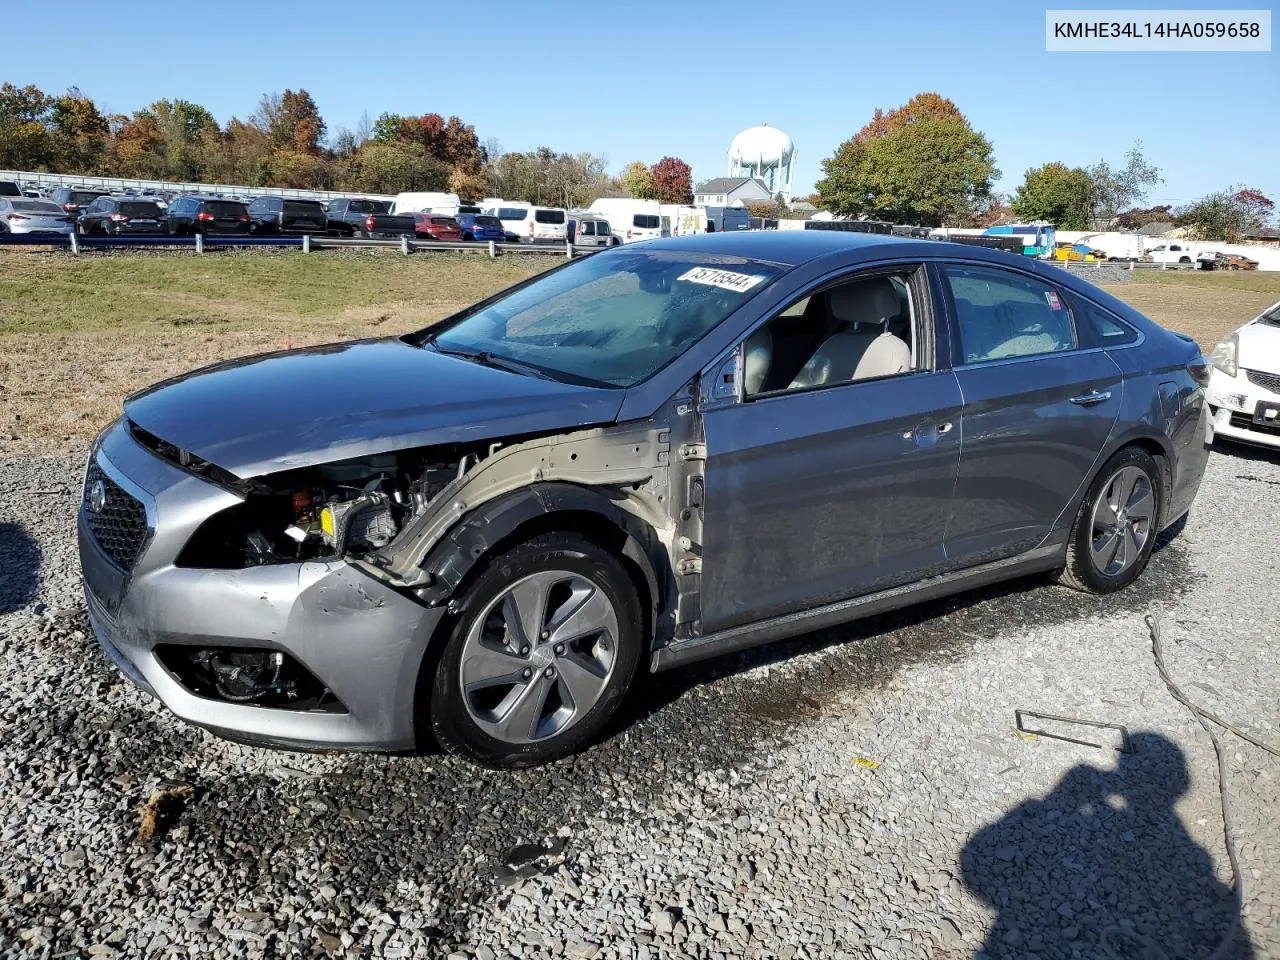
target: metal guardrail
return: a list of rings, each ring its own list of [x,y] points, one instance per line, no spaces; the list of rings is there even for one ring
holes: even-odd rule
[[[0,170],[0,180],[13,180],[24,186],[33,182],[43,187],[78,186],[108,190],[132,189],[149,192],[215,194],[237,194],[241,196],[283,196],[287,198],[323,200],[338,198],[355,198],[393,200],[395,196],[347,191],[333,191],[290,188],[256,187],[245,185],[206,183],[190,181],[168,181],[134,178],[106,177],[45,173],[34,171]]]
[[[209,249],[268,247],[299,249],[304,252],[325,249],[358,248],[379,248],[399,250],[406,255],[417,252],[461,252],[487,255],[492,258],[508,254],[527,254],[561,256],[569,259],[591,255],[604,248],[583,248],[570,244],[511,244],[494,242],[426,241],[407,238],[387,239],[344,238],[306,235],[296,236],[238,236],[234,235],[154,236],[128,236],[33,234],[0,233],[0,246],[50,246],[69,249],[74,253],[93,250],[167,248],[192,249],[199,254]]]

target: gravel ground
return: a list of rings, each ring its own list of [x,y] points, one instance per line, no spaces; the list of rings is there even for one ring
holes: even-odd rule
[[[1214,455],[1196,509],[1182,535],[1160,551],[1136,588],[1098,600],[1032,579],[809,637],[649,681],[612,738],[578,758],[541,770],[494,774],[442,757],[322,756],[273,752],[226,743],[175,720],[116,675],[92,641],[81,609],[72,531],[79,462],[47,459],[0,460],[0,957],[627,957],[1102,957],[1105,937],[1122,957],[1147,956],[1127,934],[1152,936],[1173,957],[1206,957],[1232,910],[1212,747],[1204,733],[1164,689],[1154,668],[1143,615],[1162,614],[1170,669],[1192,697],[1273,742],[1280,739],[1275,615],[1280,459],[1237,449]],[[1228,766],[1247,901],[1235,957],[1280,956],[1280,762],[1228,735]],[[1015,733],[1016,707],[1125,725],[1131,749],[1115,752],[1116,731],[1072,727],[1070,735],[1107,743],[1100,749]],[[140,812],[153,789],[168,782],[189,785],[161,815],[156,839],[139,841]]]

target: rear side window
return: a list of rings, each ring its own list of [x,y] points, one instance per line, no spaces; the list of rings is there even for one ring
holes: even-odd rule
[[[656,215],[643,215],[637,214],[633,216],[633,227],[643,229],[657,229],[660,225],[660,218]]]
[[[961,344],[962,364],[1046,354],[1074,349],[1078,344],[1070,310],[1057,288],[1038,279],[997,268],[957,265],[943,267],[953,297]]]
[[[287,216],[302,217],[322,218],[326,212],[320,203],[313,201],[284,201],[284,212]]]
[[[239,203],[230,201],[208,201],[203,205],[206,211],[218,217],[234,217],[242,215],[246,212],[245,206]]]
[[[502,220],[525,220],[529,212],[528,208],[500,208],[498,212],[498,217]]]
[[[538,210],[534,213],[536,222],[544,224],[563,224],[567,221],[564,211],[560,210]]]
[[[1081,341],[1087,345],[1105,347],[1123,345],[1136,342],[1140,336],[1136,330],[1104,309],[1073,293],[1069,296]]]
[[[595,223],[591,221],[587,221],[579,224],[579,232],[584,235],[595,235]]]

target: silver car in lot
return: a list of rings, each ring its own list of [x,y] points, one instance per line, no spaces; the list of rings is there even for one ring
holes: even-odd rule
[[[1094,593],[1125,588],[1143,571],[1159,534],[1189,511],[1207,459],[1206,362],[1190,339],[1168,332],[1102,291],[1047,264],[976,247],[816,230],[699,235],[618,247],[543,273],[415,334],[243,358],[184,375],[133,395],[93,447],[87,466],[78,533],[89,615],[103,648],[120,669],[182,718],[232,738],[293,747],[405,750],[435,742],[485,765],[518,766],[561,758],[599,736],[641,669],[655,671],[1008,578],[1040,573]]]
[[[7,233],[18,235],[40,234],[67,235],[74,232],[74,219],[56,204],[48,200],[0,197],[0,234]]]

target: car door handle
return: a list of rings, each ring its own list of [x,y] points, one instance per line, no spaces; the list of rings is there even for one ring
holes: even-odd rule
[[[1110,399],[1112,395],[1110,391],[1101,391],[1091,390],[1090,392],[1070,398],[1071,403],[1083,406],[1091,406],[1105,401]]]

